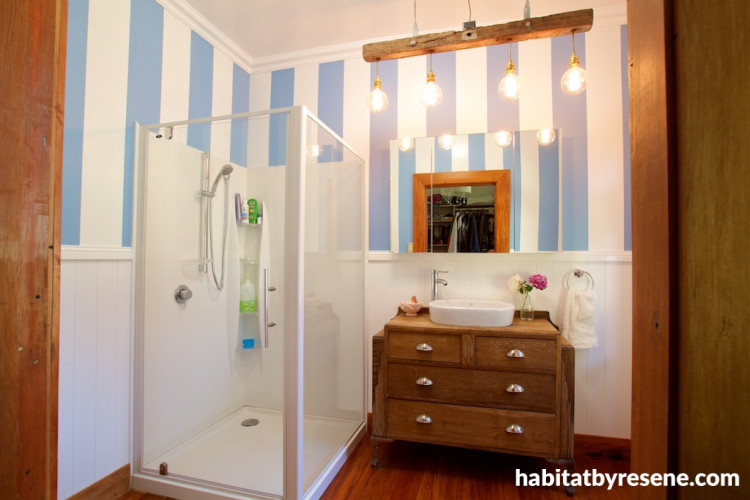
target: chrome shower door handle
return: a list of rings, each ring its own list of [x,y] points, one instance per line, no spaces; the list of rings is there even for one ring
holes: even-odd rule
[[[266,349],[269,345],[269,335],[268,328],[276,326],[276,323],[268,321],[269,313],[269,292],[276,291],[276,287],[269,286],[269,279],[270,272],[268,268],[264,268],[264,281],[263,285],[264,301],[264,316],[263,320],[264,334],[264,346]]]

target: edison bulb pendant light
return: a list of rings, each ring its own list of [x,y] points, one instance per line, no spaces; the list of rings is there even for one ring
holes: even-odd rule
[[[370,112],[375,113],[381,113],[387,109],[389,102],[388,97],[382,89],[382,83],[379,77],[379,71],[378,64],[376,61],[376,76],[372,90],[369,94],[367,100],[367,106]]]
[[[504,148],[508,146],[512,143],[513,135],[510,131],[505,130],[501,130],[494,134],[494,141],[497,146]]]
[[[579,59],[575,52],[574,39],[573,37],[573,52],[569,64],[569,68],[563,75],[561,81],[562,90],[567,94],[572,95],[576,95],[582,93],[586,88],[586,72],[580,65]]]
[[[536,135],[537,140],[538,144],[542,146],[546,146],[550,145],[555,141],[556,135],[554,129],[549,128],[539,129]]]
[[[444,134],[438,137],[438,144],[441,149],[446,150],[450,150],[454,143],[454,139],[452,135],[448,134]]]
[[[509,61],[506,66],[505,77],[499,82],[498,91],[500,97],[506,100],[515,101],[519,99],[522,93],[523,87],[520,77],[516,74],[515,69],[510,52],[510,44],[509,47]]]
[[[423,105],[428,108],[436,108],[442,101],[443,96],[442,91],[436,83],[434,73],[432,69],[432,54],[430,54],[430,68],[427,77],[426,84],[420,94],[420,100]]]
[[[411,150],[414,146],[414,140],[413,138],[408,136],[404,136],[399,139],[399,149],[404,152],[407,152]]]

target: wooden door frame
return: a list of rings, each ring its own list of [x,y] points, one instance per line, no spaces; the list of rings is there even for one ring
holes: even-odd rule
[[[677,156],[673,0],[629,0],[627,6],[630,108],[632,231],[632,351],[631,442],[631,472],[663,473],[677,471],[677,401],[678,275],[676,166]],[[672,490],[653,488],[635,488],[639,498],[666,498]]]
[[[0,325],[0,391],[3,397],[0,413],[0,433],[4,447],[0,455],[0,489],[7,498],[57,498],[57,462],[60,266],[60,220],[63,118],[67,28],[67,0],[3,0],[0,4],[2,63],[0,70],[0,96],[5,126],[0,131],[0,148],[3,152],[3,170],[0,179],[0,276]]]

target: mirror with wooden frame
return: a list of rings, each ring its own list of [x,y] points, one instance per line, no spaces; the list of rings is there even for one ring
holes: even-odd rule
[[[557,139],[550,145],[539,145],[536,130],[515,131],[510,145],[500,146],[492,133],[478,133],[453,136],[453,142],[447,150],[437,137],[421,137],[413,139],[406,144],[400,140],[390,141],[389,209],[390,251],[396,253],[413,251],[420,246],[415,247],[413,181],[413,174],[446,173],[463,175],[463,173],[502,170],[510,170],[510,213],[509,242],[510,252],[560,251],[562,247],[562,209],[561,202],[564,191],[561,181],[562,137],[560,129],[555,129]],[[449,222],[440,220],[440,225],[432,227],[436,233],[444,233]],[[427,239],[427,251],[445,251],[445,245],[430,245]],[[447,189],[442,194],[463,196],[460,188]],[[439,217],[449,210],[446,206],[435,210]],[[469,203],[479,203],[469,199]]]
[[[485,171],[474,171],[413,174],[413,252],[439,251],[508,253],[510,240],[510,170],[489,170]],[[485,220],[491,227],[489,244],[474,243],[464,247],[460,242],[457,227],[461,218],[475,216],[472,210],[481,210],[483,225]],[[489,186],[492,190],[492,202],[488,205],[473,206],[465,203],[465,199],[460,203],[455,203],[433,194],[440,188],[474,187],[474,186]],[[444,210],[440,220],[448,223],[439,238],[440,243],[436,244],[436,235],[437,227],[434,208],[443,206],[449,209],[447,214]],[[475,238],[479,241],[479,234],[484,231],[484,237],[488,234],[484,228],[479,229],[479,223],[472,223],[471,230],[476,234]]]

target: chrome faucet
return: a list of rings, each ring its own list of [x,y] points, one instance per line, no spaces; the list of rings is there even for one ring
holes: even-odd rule
[[[448,271],[440,271],[434,268],[431,273],[431,301],[437,300],[437,295],[438,289],[437,285],[441,284],[446,287],[448,284],[446,280],[439,278],[439,274],[444,273],[448,273]]]

